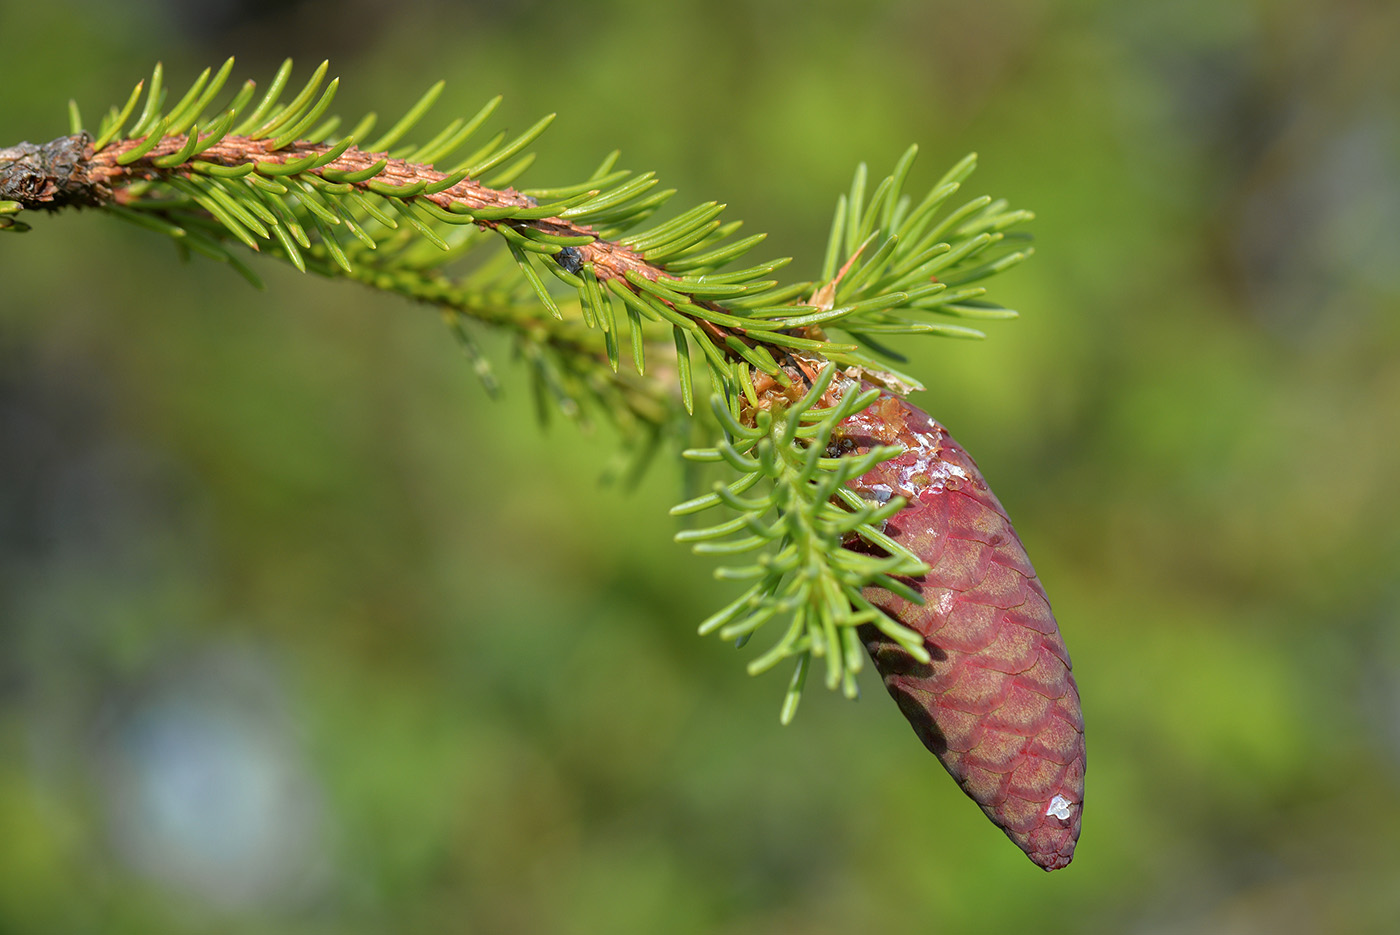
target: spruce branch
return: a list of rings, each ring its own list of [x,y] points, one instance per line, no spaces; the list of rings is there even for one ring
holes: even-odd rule
[[[260,286],[242,248],[324,276],[341,276],[439,308],[489,392],[497,382],[471,331],[478,324],[510,333],[531,374],[543,418],[553,408],[581,421],[599,413],[620,427],[625,447],[639,463],[706,398],[724,437],[715,447],[686,451],[691,460],[720,464],[739,475],[673,511],[681,515],[723,505],[738,514],[727,521],[678,535],[701,552],[732,554],[768,549],[751,565],[721,569],[719,577],[756,582],[700,628],[743,642],[770,619],[789,619],[787,632],[749,668],[758,673],[789,657],[798,660],[781,718],[790,720],[811,662],[824,660],[827,685],[853,695],[860,659],[856,628],[872,625],[919,661],[925,652],[918,637],[863,596],[872,587],[918,599],[899,579],[928,570],[914,554],[881,533],[883,521],[900,510],[899,498],[871,508],[846,485],[901,449],[881,446],[853,460],[828,452],[836,427],[871,401],[862,382],[907,395],[919,382],[886,363],[903,359],[884,342],[909,334],[978,339],[983,333],[957,321],[1001,319],[1017,314],[987,300],[984,281],[1031,255],[1017,227],[1032,216],[986,196],[957,205],[952,200],[976,165],[974,155],[963,159],[917,201],[902,191],[918,149],[911,146],[872,191],[864,164],[837,203],[823,265],[816,281],[785,282],[776,277],[789,257],[733,268],[765,235],[738,236],[741,222],[723,220],[724,205],[709,201],[645,227],[674,194],[649,173],[617,169],[614,151],[583,181],[547,188],[514,188],[535,157],[528,151],[554,118],[548,115],[512,138],[502,131],[463,154],[501,103],[493,98],[471,117],[452,120],[422,143],[406,142],[443,91],[441,81],[377,137],[372,113],[338,136],[341,120],[329,112],[339,85],[323,62],[293,94],[289,59],[264,91],[248,80],[216,108],[232,70],[233,60],[201,73],[172,106],[160,65],[88,133],[75,103],[69,107],[70,133],[40,147],[26,143],[0,150],[0,230],[23,231],[22,211],[92,207],[171,238],[180,249],[224,262]],[[696,358],[703,362],[709,393],[697,387]]]

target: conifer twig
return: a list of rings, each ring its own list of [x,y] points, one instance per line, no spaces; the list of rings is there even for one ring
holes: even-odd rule
[[[716,446],[685,451],[690,460],[725,464],[741,477],[677,508],[683,514],[724,504],[741,516],[682,536],[700,551],[730,554],[767,549],[754,564],[719,570],[722,575],[759,582],[702,627],[744,641],[768,620],[792,617],[787,636],[750,668],[758,672],[792,656],[799,662],[782,714],[790,719],[812,656],[825,659],[827,685],[854,694],[855,627],[872,624],[919,660],[924,652],[915,633],[861,597],[871,587],[898,588],[898,579],[927,570],[919,557],[880,531],[899,503],[864,510],[838,495],[843,486],[898,450],[882,447],[860,462],[822,456],[841,421],[854,415],[865,396],[834,392],[864,382],[903,396],[920,385],[890,368],[890,336],[982,337],[982,332],[944,319],[992,320],[1016,314],[986,300],[983,281],[1031,255],[1017,226],[1032,216],[984,196],[951,207],[976,158],[962,159],[917,202],[902,192],[917,150],[910,146],[886,178],[867,193],[867,169],[859,167],[849,193],[839,198],[819,281],[783,283],[769,276],[790,262],[785,257],[731,270],[764,236],[735,237],[741,224],[722,220],[723,205],[710,201],[636,231],[672,196],[651,176],[614,169],[614,152],[583,182],[554,188],[517,188],[514,183],[534,158],[527,150],[553,118],[547,116],[510,140],[501,132],[464,157],[456,157],[496,108],[498,97],[469,119],[452,121],[424,144],[404,142],[442,91],[437,83],[387,131],[374,135],[372,114],[341,136],[328,109],[338,86],[324,63],[283,103],[292,64],[286,61],[264,93],[246,81],[221,108],[212,106],[232,69],[206,70],[170,105],[160,65],[87,134],[76,104],[70,105],[70,133],[47,144],[0,148],[0,230],[24,230],[23,211],[93,207],[171,238],[180,247],[224,262],[257,283],[235,242],[308,271],[344,276],[439,308],[489,391],[496,381],[468,326],[472,320],[510,332],[531,373],[542,416],[555,408],[581,421],[597,410],[622,428],[624,447],[644,456],[695,411],[697,374],[708,377],[712,412],[725,435]],[[448,266],[491,242],[506,248],[465,273]],[[854,536],[885,555],[873,560],[847,549]],[[551,279],[563,281],[577,303],[566,302]],[[741,496],[756,484],[766,495]]]

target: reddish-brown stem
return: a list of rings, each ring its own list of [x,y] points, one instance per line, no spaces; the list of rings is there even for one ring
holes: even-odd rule
[[[113,191],[136,179],[158,179],[165,176],[194,174],[187,163],[168,168],[155,166],[155,160],[179,151],[188,140],[185,135],[174,135],[161,140],[148,154],[126,166],[118,163],[120,157],[142,143],[139,139],[115,142],[87,159],[89,178]],[[448,175],[430,166],[390,157],[387,152],[369,153],[352,146],[335,159],[308,172],[322,177],[327,169],[337,173],[362,171],[382,160],[387,164],[372,180],[350,184],[362,192],[371,193],[370,181],[401,187],[421,182],[431,185],[445,179]],[[270,141],[228,135],[196,157],[201,161],[232,168],[250,163],[280,165],[314,155],[324,155],[332,149],[332,145],[295,142],[273,150]],[[414,196],[448,210],[455,204],[467,209],[511,207],[534,208],[534,200],[513,188],[493,189],[469,178],[439,192]],[[599,280],[623,279],[630,270],[651,279],[670,278],[635,251],[615,241],[598,240],[576,248],[584,261],[593,263]],[[557,218],[510,222],[519,226],[528,226],[545,233],[569,236],[597,236],[593,228]],[[484,228],[493,228],[504,222],[495,220],[480,220],[473,222]]]

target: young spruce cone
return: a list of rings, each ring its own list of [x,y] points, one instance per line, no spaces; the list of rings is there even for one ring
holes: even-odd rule
[[[868,589],[867,598],[923,637],[932,662],[922,665],[872,625],[862,626],[860,634],[887,688],[920,738],[971,798],[1038,865],[1048,871],[1069,865],[1080,830],[1085,757],[1082,714],[1070,659],[1041,584],[1007,516],[971,458],[935,420],[903,399],[883,391],[874,404],[840,425],[834,444],[843,452],[862,453],[876,445],[902,445],[905,453],[880,465],[850,484],[862,497],[879,502],[901,494],[910,504],[887,522],[885,532],[931,566],[927,576],[908,582],[924,596],[924,605],[915,605],[882,589]]]

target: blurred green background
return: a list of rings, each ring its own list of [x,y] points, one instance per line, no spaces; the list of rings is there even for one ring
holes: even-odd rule
[[[791,728],[776,723],[784,677],[746,678],[742,654],[693,630],[730,592],[671,537],[666,507],[683,496],[675,457],[662,457],[635,494],[597,484],[613,439],[560,423],[542,434],[505,341],[489,344],[508,391],[492,404],[430,309],[260,263],[264,293],[207,260],[181,265],[162,239],[94,213],[66,212],[0,242],[0,933],[304,933],[1395,932],[1400,910],[1400,448],[1400,6],[1392,2],[824,2],[328,3],[3,1],[0,146],[61,136],[72,96],[92,121],[161,59],[174,85],[235,53],[238,77],[267,78],[286,54],[306,73],[325,56],[344,81],[337,112],[400,111],[438,77],[450,81],[436,123],[504,92],[500,123],[519,129],[557,109],[527,184],[573,183],[611,149],[679,189],[678,207],[715,197],[769,238],[763,256],[794,255],[793,276],[815,276],[833,203],[862,159],[883,174],[911,141],[922,147],[911,184],[925,187],[969,149],[983,156],[969,187],[1036,210],[1037,257],[993,286],[1024,318],[992,325],[987,342],[911,342],[924,405],[974,453],[1016,522],[1054,602],[1082,690],[1090,749],[1084,834],[1072,868],[1043,875],[989,824],[922,748],[873,678],[856,705],[813,688]]]

